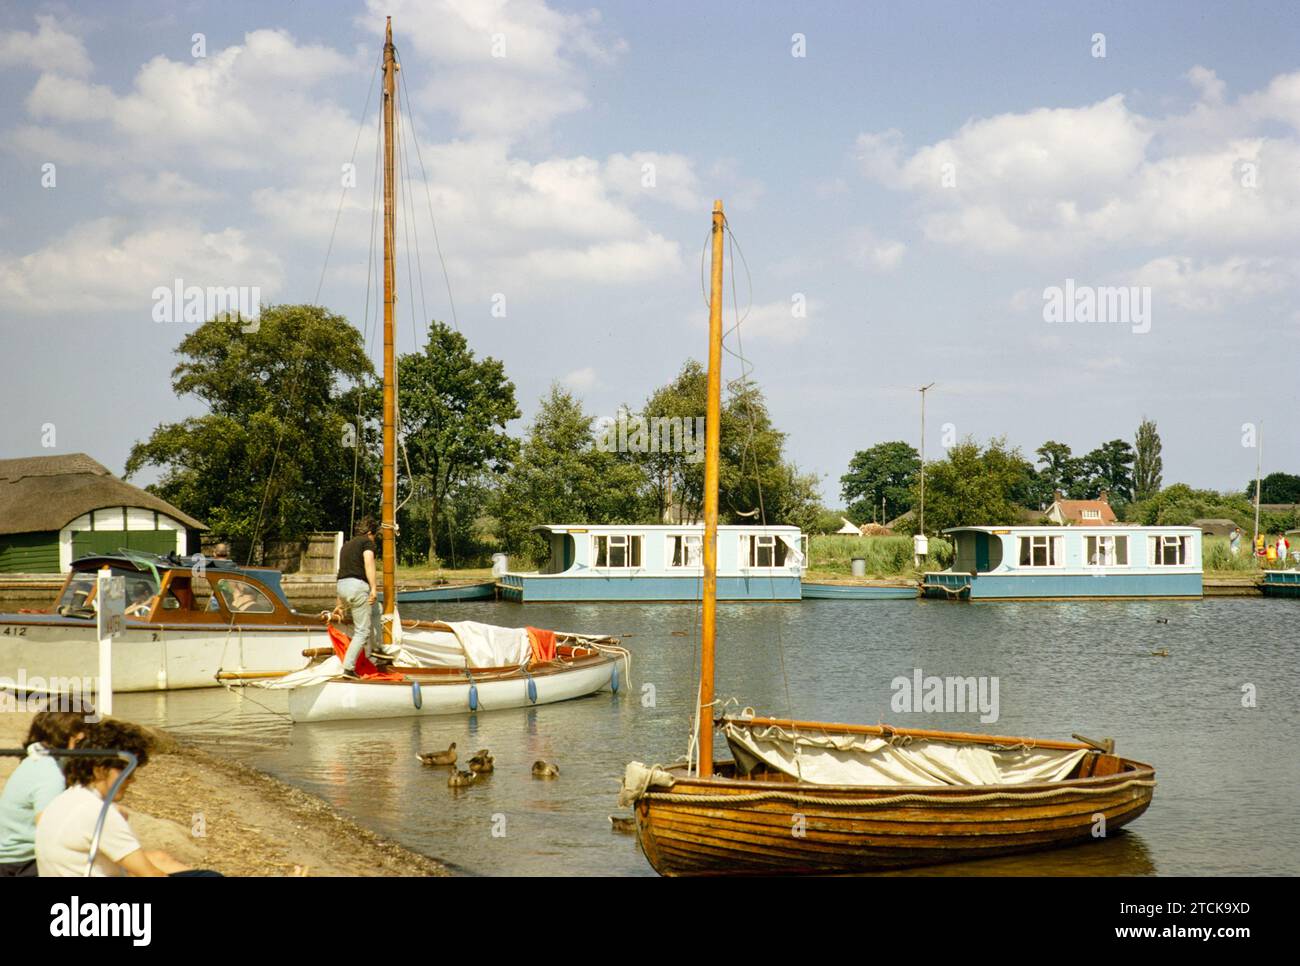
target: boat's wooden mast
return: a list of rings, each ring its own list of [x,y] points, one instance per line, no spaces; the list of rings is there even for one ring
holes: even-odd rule
[[[722,201],[716,200],[713,211],[706,430],[705,477],[704,481],[703,608],[700,704],[698,709],[699,757],[698,775],[703,779],[713,774],[713,734],[712,729],[716,635],[717,585],[717,546],[721,409],[723,247],[725,220]]]
[[[383,612],[387,615],[393,612],[396,598],[395,579],[395,452],[396,448],[395,431],[396,416],[394,336],[395,269],[394,192],[394,143],[395,73],[397,68],[390,16],[387,20],[383,63],[384,213],[384,368],[382,494],[382,564]],[[384,622],[384,643],[391,644],[391,622]]]

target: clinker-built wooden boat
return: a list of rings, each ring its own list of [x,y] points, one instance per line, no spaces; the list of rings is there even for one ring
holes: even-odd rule
[[[860,873],[1046,849],[1100,838],[1137,818],[1150,805],[1156,781],[1151,766],[1115,756],[1112,743],[1070,742],[756,717],[752,712],[714,718],[714,659],[716,639],[718,486],[720,440],[722,255],[726,224],[720,201],[714,207],[704,499],[703,590],[700,685],[696,716],[698,760],[670,768],[627,765],[619,804],[633,806],[639,844],[654,869],[662,875],[740,875]],[[734,760],[713,764],[714,725],[721,727]]]
[[[742,740],[731,742],[735,761],[719,763],[710,779],[700,779],[681,765],[632,779],[645,786],[635,800],[637,829],[642,849],[655,870],[664,875],[837,874],[871,872],[1027,852],[1090,841],[1138,818],[1150,804],[1156,780],[1152,767],[1088,745],[1017,738],[727,716],[718,722],[731,737],[744,732],[827,737],[837,744],[882,743],[876,755],[922,743],[954,749],[958,756],[976,747],[1012,761],[1037,758],[1060,764],[1066,778],[994,784],[815,784],[798,779],[751,755]],[[852,752],[831,752],[844,759]]]

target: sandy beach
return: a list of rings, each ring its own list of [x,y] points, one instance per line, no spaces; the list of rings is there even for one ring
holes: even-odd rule
[[[255,770],[189,746],[153,728],[157,748],[122,801],[138,838],[146,848],[161,848],[193,867],[213,869],[229,876],[436,876],[449,874],[442,864],[374,834],[335,812],[325,802]],[[31,713],[0,714],[0,747],[14,748],[22,744],[31,718]],[[19,760],[0,757],[0,780],[7,779]]]

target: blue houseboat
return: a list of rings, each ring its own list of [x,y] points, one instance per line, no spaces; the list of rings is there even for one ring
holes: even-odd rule
[[[956,527],[944,531],[954,542],[954,560],[949,570],[925,573],[922,587],[925,596],[954,599],[1167,598],[1200,598],[1202,594],[1202,532],[1194,527],[1111,525],[1099,526]]]
[[[703,525],[544,525],[533,529],[548,538],[550,557],[543,569],[529,573],[506,571],[496,582],[502,599],[523,602],[550,601],[694,601],[702,598],[703,560]],[[797,526],[718,526],[718,600],[795,601],[801,600],[801,578],[806,558],[805,540]]]

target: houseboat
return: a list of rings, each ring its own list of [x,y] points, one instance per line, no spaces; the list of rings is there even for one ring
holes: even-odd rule
[[[503,572],[496,585],[502,599],[520,602],[554,601],[696,601],[702,598],[703,564],[703,525],[546,525],[533,528],[545,537],[551,550],[546,564],[537,572]],[[801,577],[807,557],[805,539],[797,526],[719,526],[717,574],[718,600],[795,601],[801,600]]]
[[[921,588],[926,597],[975,600],[986,599],[1011,600],[1081,598],[1198,598],[1202,596],[1202,532],[1196,527],[1118,525],[1094,526],[975,526],[951,528],[943,532],[953,541],[954,558],[949,570],[925,573]]]

